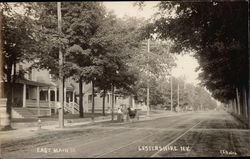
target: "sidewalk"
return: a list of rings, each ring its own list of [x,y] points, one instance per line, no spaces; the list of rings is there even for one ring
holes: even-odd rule
[[[46,134],[58,131],[66,131],[76,129],[76,130],[80,128],[75,126],[93,125],[97,123],[108,121],[111,121],[111,117],[109,114],[108,116],[96,117],[93,122],[91,118],[75,119],[66,119],[65,121],[64,128],[59,128],[58,121],[50,121],[42,124],[42,126],[40,130],[36,122],[36,125],[31,125],[28,127],[19,128],[12,126],[16,130],[4,131],[0,131],[0,137],[2,141],[0,142],[7,142],[10,140],[17,140],[24,139],[37,136],[46,135]],[[184,114],[188,114],[189,112],[176,113],[174,112],[164,112],[160,113],[152,113],[148,116],[144,114],[139,117],[139,121],[143,121],[152,120],[159,118],[166,117],[183,115]],[[28,123],[17,123],[20,125],[24,125]],[[118,116],[115,116],[114,120],[116,120]],[[138,121],[133,121],[136,122]]]
[[[64,124],[64,128],[60,128],[58,122],[59,121],[49,121],[45,123],[43,123],[41,129],[39,129],[38,125],[33,125],[33,123],[18,123],[19,127],[21,125],[30,124],[32,124],[27,127],[19,128],[12,126],[14,130],[6,131],[0,131],[0,134],[1,144],[10,141],[18,140],[23,139],[27,139],[33,137],[39,136],[58,131],[66,131],[75,129],[77,128],[71,128],[74,126],[78,126],[82,125],[93,124],[97,123],[111,120],[111,116],[107,116],[103,117],[97,117],[94,119],[94,123],[90,118],[82,118],[86,120],[85,121],[83,120],[79,122],[74,121],[72,122],[66,122],[74,119],[66,119]]]
[[[22,129],[32,127],[38,127],[38,119],[32,119],[32,121],[18,122],[14,121],[12,124],[12,127],[15,129]],[[83,118],[64,118],[64,121],[65,125],[69,125],[74,123],[91,122],[93,122],[92,121],[91,117],[87,117]],[[58,125],[58,117],[56,118],[39,118],[41,121],[41,126],[43,127],[45,126]],[[111,115],[108,115],[104,116],[100,116],[94,117],[94,120],[97,121],[102,120],[111,119]]]
[[[38,128],[38,117],[37,119],[33,118],[34,119],[14,119],[12,123],[12,127],[15,129],[22,129],[27,128],[34,127]],[[65,125],[75,125],[75,123],[79,123],[79,124],[87,122],[92,122],[91,114],[85,114],[85,117],[83,118],[79,118],[78,115],[74,114],[76,115],[65,115],[64,117],[64,121]],[[53,117],[48,117],[40,118],[42,127],[47,126],[54,125],[58,125],[58,116],[51,116]],[[151,110],[149,117],[159,116],[167,114],[177,114],[172,112],[166,111],[153,110],[152,112]],[[95,114],[94,121],[104,121],[110,119],[111,121],[111,114],[107,114],[106,116],[98,115]],[[147,116],[147,112],[145,111],[141,112],[140,113],[140,118],[143,118]],[[116,120],[117,115],[118,114],[114,114]]]

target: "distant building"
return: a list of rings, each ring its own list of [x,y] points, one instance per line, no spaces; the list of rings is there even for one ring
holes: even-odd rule
[[[90,84],[84,84],[83,88],[84,96],[83,103],[85,112],[92,112],[92,97],[93,99],[92,92],[92,83],[88,83]],[[132,96],[123,96],[119,94],[115,94],[114,101],[114,111],[116,112],[121,105],[124,105],[133,107],[135,106],[134,101],[134,97]],[[103,98],[100,92],[96,92],[95,95],[94,99],[95,107],[95,112],[98,113],[102,112],[103,106]],[[112,103],[112,97],[111,92],[107,92],[105,98],[105,110],[106,112],[110,112],[111,111]],[[77,101],[79,101],[78,94],[79,94],[77,90]]]

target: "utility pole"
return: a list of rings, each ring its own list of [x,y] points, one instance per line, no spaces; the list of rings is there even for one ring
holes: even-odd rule
[[[62,72],[63,60],[62,50],[60,44],[59,46],[59,101],[60,105],[59,112],[59,127],[62,128],[64,127],[64,112],[63,95],[63,76]],[[61,23],[62,25],[61,8],[61,2],[57,2],[57,6],[58,22],[58,27],[59,39],[61,36],[62,32],[62,28]]]
[[[170,78],[171,92],[171,112],[173,112],[173,91],[172,78],[172,74]]]
[[[95,106],[95,80],[96,79],[92,80],[92,116],[94,116]]]
[[[177,95],[177,103],[178,101],[177,109],[179,113],[179,82],[178,82]]]
[[[112,100],[112,106],[111,110],[112,122],[114,119],[114,87],[113,82],[111,86]]]
[[[187,98],[185,98],[186,91],[185,90],[185,81],[183,81],[183,102],[184,104]],[[185,112],[187,108],[187,107],[186,105],[185,108]],[[183,107],[184,109],[184,106]]]
[[[149,98],[149,81],[147,78],[147,116],[149,116],[149,108],[150,110],[149,105],[149,101],[150,103]],[[148,50],[147,48],[148,53],[150,53],[150,39],[148,39],[148,44],[147,42],[148,46]],[[149,71],[149,67],[147,63],[148,69],[148,73]]]
[[[92,115],[91,116],[92,122],[94,122],[94,118],[95,104],[95,77],[93,81],[92,79]]]

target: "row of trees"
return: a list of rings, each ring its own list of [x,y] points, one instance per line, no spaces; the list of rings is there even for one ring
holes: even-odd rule
[[[185,78],[181,77],[177,78],[173,77],[166,78],[162,77],[162,78],[157,79],[153,82],[150,83],[150,104],[153,110],[154,109],[164,109],[171,110],[171,83],[170,78],[172,78],[172,94],[173,110],[178,111],[178,103],[179,105],[179,109],[185,111],[189,109],[190,110],[204,110],[213,109],[217,106],[216,102],[211,96],[204,88],[188,83],[185,82]],[[142,93],[141,96],[137,96],[141,99],[145,99],[146,98],[145,93]]]
[[[40,37],[46,40],[50,48],[50,51],[44,49],[44,44],[38,42],[40,46],[40,56],[35,55],[39,60],[35,65],[41,68],[41,67],[52,70],[56,76],[58,72],[58,65],[54,65],[58,60],[57,54],[58,50],[58,44],[63,44],[64,52],[64,77],[72,77],[79,82],[80,102],[80,117],[83,117],[82,102],[82,82],[92,82],[93,90],[95,86],[100,88],[105,96],[106,92],[113,87],[119,88],[121,87],[126,89],[131,85],[132,85],[136,78],[128,68],[127,63],[131,55],[131,48],[136,47],[136,43],[140,42],[141,38],[138,27],[133,22],[133,26],[127,25],[131,19],[121,20],[116,18],[112,13],[105,11],[105,9],[101,3],[77,2],[66,2],[62,4],[62,15],[63,21],[62,34],[60,38],[56,37],[57,22],[56,19],[56,7],[55,3],[47,3],[39,4],[44,8],[39,20],[39,26],[42,26],[38,33]],[[50,62],[52,57],[56,61]],[[94,101],[92,111],[94,114]],[[42,55],[47,54],[47,57]],[[56,45],[50,45],[54,43]],[[52,65],[48,65],[49,62]]]
[[[70,78],[79,82],[80,112],[80,117],[84,116],[83,112],[82,97],[83,97],[82,86],[83,82],[92,82],[93,88],[97,87],[101,90],[104,98],[107,91],[110,90],[114,93],[114,87],[126,94],[138,95],[138,84],[149,76],[153,78],[159,76],[162,68],[159,63],[169,64],[168,69],[173,66],[172,56],[164,54],[164,47],[156,47],[152,48],[152,53],[145,56],[147,52],[145,46],[142,42],[149,37],[146,26],[147,21],[137,18],[125,17],[122,19],[117,18],[112,12],[107,12],[101,2],[65,2],[61,3],[62,17],[62,31],[58,32],[57,2],[42,2],[40,3],[1,3],[2,31],[3,45],[3,51],[1,54],[4,64],[3,68],[5,75],[3,79],[7,84],[7,92],[3,93],[7,95],[7,111],[11,121],[12,93],[12,88],[17,78],[23,78],[23,73],[16,72],[16,64],[24,61],[32,63],[32,68],[49,70],[56,80],[59,75],[59,49],[61,49],[63,56],[63,64],[62,68],[63,79]],[[163,59],[160,55],[166,55]]]
[[[18,3],[20,4],[1,3],[1,8],[3,20],[2,37],[5,41],[3,49],[5,79],[7,83],[7,108],[9,115],[11,111],[12,87],[17,77],[15,69],[16,64],[23,61],[33,62],[32,68],[46,69],[57,78],[59,74],[59,58],[58,54],[59,48],[62,48],[63,56],[63,75],[64,79],[71,77],[75,80],[79,82],[80,100],[82,101],[82,82],[91,82],[105,92],[113,87],[128,89],[136,80],[136,74],[131,71],[127,65],[128,61],[131,57],[133,53],[132,48],[136,47],[142,38],[139,25],[143,21],[129,18],[123,20],[116,18],[112,12],[107,12],[100,2],[93,3],[87,2],[68,2],[62,3],[62,32],[58,34],[57,19],[57,4],[46,2],[44,3]],[[80,116],[83,117],[82,102],[80,103]],[[12,71],[14,67],[14,77]]]
[[[248,3],[244,1],[230,2],[221,2],[160,2],[158,5],[158,12],[152,24],[150,24],[152,33],[157,34],[160,39],[170,39],[175,43],[175,47],[172,48],[171,52],[175,53],[190,52],[190,50],[195,53],[195,55],[200,65],[199,69],[201,70],[199,77],[202,80],[201,84],[211,91],[213,97],[224,103],[236,103],[239,114],[247,113],[243,115],[249,114],[249,109],[247,99],[249,95],[248,86],[248,74],[249,70],[248,63]]]

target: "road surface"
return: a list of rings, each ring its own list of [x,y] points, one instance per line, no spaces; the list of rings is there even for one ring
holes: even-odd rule
[[[162,117],[157,119],[127,123],[112,123],[108,122],[85,126],[78,126],[62,131],[58,131],[50,132],[45,130],[39,131],[35,137],[19,141],[14,141],[2,144],[2,158],[51,158],[58,157],[69,158],[73,157],[90,158],[129,157],[183,157],[228,156],[232,157],[239,156],[249,156],[249,136],[250,131],[242,126],[240,122],[226,112],[220,112],[210,111],[208,112],[194,112],[177,116]]]

